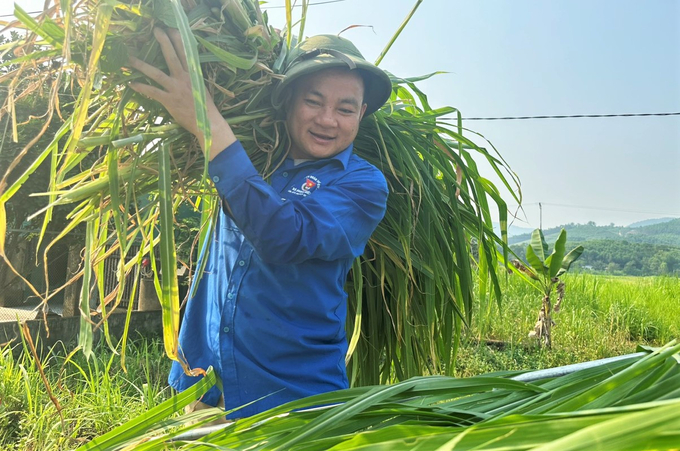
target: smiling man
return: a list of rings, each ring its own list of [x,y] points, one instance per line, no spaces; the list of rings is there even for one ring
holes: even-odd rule
[[[228,410],[252,403],[228,416],[235,418],[249,416],[294,399],[348,387],[345,365],[347,347],[345,324],[347,310],[344,284],[354,259],[363,253],[366,243],[385,213],[388,190],[383,173],[352,152],[361,119],[381,107],[391,94],[391,84],[387,74],[365,60],[351,42],[340,37],[323,35],[307,39],[291,52],[284,80],[275,88],[273,103],[284,110],[291,146],[287,157],[266,182],[251,164],[247,154],[211,101],[208,106],[213,142],[210,152],[209,173],[223,204],[208,252],[200,256],[207,263],[194,297],[189,300],[180,333],[181,348],[191,367],[214,367],[222,379],[223,393],[214,388],[201,400],[208,405],[223,405]],[[186,107],[194,104],[186,64],[176,55],[183,53],[177,32],[155,32],[169,68],[169,75],[136,59],[129,63],[160,85],[160,89],[138,83],[130,87],[162,103],[173,118],[202,141],[193,109]],[[178,364],[174,364],[168,380],[177,390],[185,390],[199,379],[186,376]]]

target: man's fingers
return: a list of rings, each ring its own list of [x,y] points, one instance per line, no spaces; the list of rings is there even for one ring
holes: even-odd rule
[[[184,70],[188,72],[188,66],[186,58],[186,55],[181,37],[179,31],[173,28],[167,30],[167,34],[171,41],[174,47],[177,56]]]
[[[153,28],[154,35],[159,44],[171,76],[176,77],[184,71],[184,68],[178,56],[174,42],[171,42],[167,34],[162,30],[158,28]]]
[[[166,89],[169,89],[173,82],[171,78],[164,72],[154,67],[135,57],[131,56],[128,58],[128,62],[131,67],[137,70]]]
[[[152,86],[144,84],[133,82],[129,82],[128,86],[135,91],[146,96],[147,97],[160,103],[165,106],[165,101],[167,98],[168,93],[162,90]]]

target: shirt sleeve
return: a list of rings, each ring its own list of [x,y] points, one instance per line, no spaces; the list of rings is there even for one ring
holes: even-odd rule
[[[385,214],[388,190],[384,175],[373,166],[367,164],[354,170],[350,170],[333,183],[325,185],[304,198],[283,199],[256,171],[239,141],[228,147],[209,163],[209,173],[221,198],[227,203],[233,219],[264,261],[275,264],[297,263],[310,259],[331,260],[361,256],[369,237]]]

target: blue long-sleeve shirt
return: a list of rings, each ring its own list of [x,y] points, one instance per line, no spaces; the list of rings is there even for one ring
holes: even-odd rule
[[[348,387],[345,365],[347,346],[345,324],[347,309],[344,285],[353,260],[362,254],[370,236],[385,213],[388,190],[383,173],[352,153],[352,145],[332,158],[298,163],[288,159],[272,174],[269,184],[257,173],[240,143],[236,141],[209,163],[209,173],[221,198],[228,207],[220,212],[208,253],[204,272],[194,297],[189,300],[180,332],[180,348],[192,368],[214,367],[222,379],[225,408],[229,410],[262,399],[229,415],[236,418],[250,416],[286,402],[307,396]],[[175,361],[169,376],[170,385],[182,391],[197,382],[199,378],[187,376]],[[201,401],[215,405],[221,393],[213,387]]]

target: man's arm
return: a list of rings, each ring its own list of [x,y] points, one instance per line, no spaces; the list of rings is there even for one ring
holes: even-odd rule
[[[356,257],[362,254],[366,243],[385,213],[388,190],[384,176],[374,167],[367,165],[344,175],[339,181],[323,186],[312,194],[303,198],[281,199],[281,195],[263,180],[254,168],[241,144],[237,141],[212,161],[209,166],[210,175],[222,199],[228,203],[233,220],[255,248],[260,258],[269,263],[278,264],[296,263],[310,259],[330,260]]]
[[[176,29],[169,29],[167,33],[156,27],[154,33],[166,61],[170,73],[166,74],[162,71],[134,57],[130,57],[129,62],[131,67],[141,72],[162,87],[162,89],[139,83],[129,83],[130,88],[162,104],[177,123],[198,138],[201,147],[205,152],[204,143],[204,136],[198,128],[191,83],[180,35]],[[227,122],[219,112],[212,98],[208,95],[206,99],[212,142],[209,154],[210,161],[224,149],[236,141],[235,135]]]

